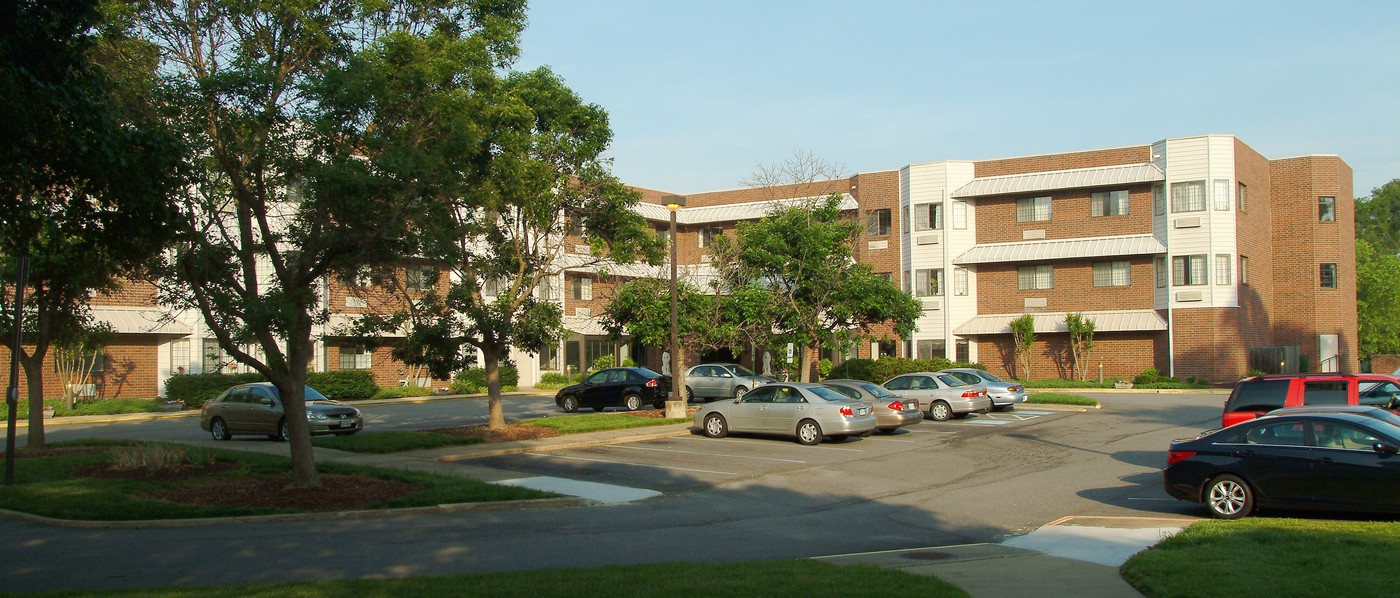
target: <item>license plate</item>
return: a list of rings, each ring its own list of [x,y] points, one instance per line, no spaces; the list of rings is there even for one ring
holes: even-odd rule
[[[859,415],[864,416],[869,414],[871,410],[867,407],[863,407],[858,410]]]

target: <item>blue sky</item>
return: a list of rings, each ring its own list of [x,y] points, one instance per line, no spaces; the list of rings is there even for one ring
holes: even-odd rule
[[[894,169],[913,163],[951,159],[973,160],[1150,143],[1159,139],[1213,133],[1236,135],[1270,159],[1307,154],[1338,154],[1353,167],[1356,196],[1400,175],[1400,2],[1186,1],[1159,2],[1101,1],[843,2],[532,0],[519,69],[549,66],[586,100],[603,106],[612,118],[614,173],[628,184],[684,193],[736,188],[757,162],[776,163],[803,149],[843,166],[850,173]]]

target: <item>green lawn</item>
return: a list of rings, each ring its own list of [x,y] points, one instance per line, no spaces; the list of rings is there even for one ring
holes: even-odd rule
[[[80,400],[73,409],[69,409],[62,398],[45,399],[44,405],[54,407],[55,417],[82,415],[108,415],[112,414],[154,412],[163,411],[162,407],[163,401],[158,399],[139,399],[131,398],[88,400]],[[17,406],[17,419],[28,419],[28,399],[21,399]],[[0,400],[0,419],[8,417],[8,404]]]
[[[1150,598],[1187,597],[1257,598],[1300,597],[1332,598],[1358,596],[1394,596],[1400,586],[1400,568],[1390,562],[1400,551],[1400,525],[1394,522],[1324,521],[1292,519],[1251,518],[1235,521],[1202,521],[1128,560],[1121,569],[1122,577]]]
[[[969,594],[932,576],[922,576],[865,565],[839,566],[810,560],[727,563],[670,563],[577,569],[545,569],[529,571],[384,580],[361,579],[203,588],[188,587],[148,590],[121,590],[25,594],[29,596],[104,596],[170,598],[269,598],[291,596],[302,598],[351,598],[404,596],[421,596],[501,598],[578,597],[650,598],[654,596],[814,598],[871,595],[899,598],[966,598]]]
[[[175,485],[192,483],[216,477],[259,475],[286,476],[290,470],[289,458],[225,449],[200,449],[171,444],[142,443],[146,446],[172,447],[184,451],[190,461],[200,463],[211,457],[216,461],[239,464],[241,468],[200,478],[174,481],[136,480],[84,477],[73,474],[79,467],[106,463],[114,455],[99,453],[20,458],[15,460],[15,486],[0,486],[0,508],[61,519],[102,520],[174,519],[268,514],[291,511],[252,507],[183,505],[144,497],[148,493]],[[553,497],[558,495],[521,488],[493,485],[470,478],[438,476],[414,472],[353,466],[339,463],[320,462],[316,469],[323,474],[361,475],[409,483],[423,487],[419,492],[377,504],[371,508],[396,508]],[[51,443],[50,446],[98,445],[133,445],[137,443],[82,441],[75,443]]]
[[[1091,398],[1078,395],[1048,392],[1035,392],[1028,395],[1026,403],[1031,404],[1056,404],[1097,407],[1098,402]]]
[[[405,431],[386,431],[374,432],[370,431],[348,436],[329,436],[313,437],[312,442],[313,446],[338,450],[363,453],[388,453],[404,451],[433,449],[445,446],[473,444],[484,442],[481,438],[468,438],[429,432]]]
[[[656,418],[631,416],[624,413],[593,413],[567,416],[558,416],[521,420],[517,423],[554,429],[561,434],[571,434],[672,424],[691,421],[690,418]]]

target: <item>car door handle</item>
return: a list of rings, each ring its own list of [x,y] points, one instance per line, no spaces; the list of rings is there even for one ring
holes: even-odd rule
[[[1233,453],[1236,456],[1252,456],[1256,453],[1252,450],[1240,450]]]

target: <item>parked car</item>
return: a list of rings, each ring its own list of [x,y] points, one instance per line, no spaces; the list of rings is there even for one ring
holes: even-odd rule
[[[953,368],[939,371],[939,373],[946,373],[966,383],[975,385],[979,384],[987,387],[987,392],[993,403],[993,410],[1012,410],[1016,404],[1023,403],[1027,400],[1027,392],[1025,386],[1020,382],[1004,380],[984,370],[969,368]]]
[[[686,371],[687,399],[701,398],[707,400],[718,398],[739,398],[749,391],[759,386],[774,382],[774,378],[757,374],[745,366],[733,363],[699,364]]]
[[[1162,480],[1167,493],[1179,499],[1204,503],[1214,517],[1229,519],[1243,517],[1259,506],[1368,511],[1400,511],[1400,427],[1359,413],[1329,413],[1317,412],[1267,416],[1208,433],[1198,438],[1172,442]]]
[[[287,440],[288,426],[279,390],[270,382],[236,385],[203,405],[201,412],[200,424],[203,430],[210,432],[215,440],[228,440],[235,434],[264,435],[277,440]],[[345,435],[355,434],[363,428],[362,414],[358,409],[327,398],[314,388],[306,386],[304,392],[308,422],[312,435],[328,434]]]
[[[986,413],[992,409],[992,401],[987,395],[986,386],[967,384],[951,375],[929,372],[919,372],[897,376],[885,382],[882,386],[901,398],[916,399],[927,406],[929,417],[936,421],[944,421],[952,417],[962,418],[971,413]]]
[[[906,399],[898,397],[883,387],[862,380],[836,379],[834,380],[825,380],[821,383],[854,399],[867,401],[872,403],[876,421],[876,431],[883,433],[890,433],[901,427],[918,423],[923,420],[923,414],[918,399]]]
[[[854,400],[819,383],[768,383],[736,399],[719,401],[702,406],[694,417],[694,422],[708,437],[721,438],[732,432],[766,433],[793,436],[803,445],[817,445],[825,435],[837,443],[853,435],[868,435],[875,429],[877,422],[871,402]]]
[[[1352,405],[1378,406],[1394,411],[1400,408],[1400,378],[1381,374],[1353,374],[1322,373],[1318,374],[1292,374],[1255,376],[1241,380],[1235,386],[1225,404],[1221,421],[1222,428],[1261,416],[1276,409],[1287,407]]]
[[[618,367],[600,370],[590,375],[580,383],[562,388],[555,395],[555,404],[566,412],[575,412],[582,408],[591,408],[598,412],[611,405],[631,411],[639,409],[644,405],[662,408],[670,392],[672,378],[643,367]]]

